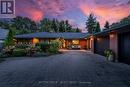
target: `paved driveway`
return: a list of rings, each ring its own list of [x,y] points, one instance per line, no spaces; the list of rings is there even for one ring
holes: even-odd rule
[[[114,63],[108,62],[104,60],[104,57],[97,55],[91,54],[90,52],[80,51],[65,51],[64,54],[56,55],[48,57],[42,58],[27,58],[16,60],[6,61],[0,64],[0,87],[130,87],[130,66],[124,64]]]

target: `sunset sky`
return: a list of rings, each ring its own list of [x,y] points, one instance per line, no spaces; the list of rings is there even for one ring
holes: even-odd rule
[[[102,26],[104,25],[105,21],[109,21],[111,23],[118,21],[124,17],[128,16],[130,13],[130,0],[16,0],[16,15],[29,17],[37,22],[43,18],[56,18],[60,20],[69,20],[70,24],[72,24],[74,27],[78,27],[84,29],[85,27],[85,20],[86,22],[87,17],[91,12],[94,13],[101,25]]]

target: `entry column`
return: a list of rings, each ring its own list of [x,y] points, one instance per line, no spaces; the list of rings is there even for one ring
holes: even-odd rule
[[[90,39],[90,46],[91,52],[95,53],[94,52],[94,36],[91,36]]]
[[[110,49],[114,52],[115,56],[116,60],[115,58],[115,61],[118,61],[118,34],[115,32],[113,32],[109,34],[110,40]]]

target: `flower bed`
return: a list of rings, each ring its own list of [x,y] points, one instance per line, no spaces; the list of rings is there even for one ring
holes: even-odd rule
[[[9,46],[4,48],[1,53],[0,56],[1,58],[14,57],[22,57],[27,56],[34,57],[32,56],[36,57],[43,56],[47,56],[60,53],[59,50],[60,45],[59,41],[55,40],[50,43],[43,42],[35,45],[36,46],[31,46],[20,44],[22,45],[13,46]]]

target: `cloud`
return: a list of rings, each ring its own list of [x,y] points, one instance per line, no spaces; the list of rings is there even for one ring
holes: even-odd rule
[[[44,16],[43,12],[39,10],[36,9],[32,9],[32,8],[25,11],[28,13],[27,16],[37,22],[41,20]]]
[[[37,22],[38,21],[40,21],[44,16],[44,12],[38,8],[32,0],[18,0],[20,1],[16,1],[16,15],[27,17],[31,18],[32,19]]]
[[[127,4],[130,5],[130,1],[128,1]]]
[[[110,22],[110,23],[115,22],[119,20],[128,15],[129,15],[130,11],[130,0],[16,0],[16,15],[25,16],[29,17],[36,21],[42,20],[41,19],[46,17],[51,18],[55,18],[62,19],[64,18],[69,19],[73,26],[77,26],[76,25],[80,27],[80,25],[85,26],[85,23],[84,16],[88,16],[92,11],[96,16],[98,20],[99,20],[101,25],[103,26],[106,20]],[[79,22],[80,20],[80,24],[78,24]]]
[[[104,26],[105,21],[109,21],[111,23],[118,21],[124,17],[128,16],[130,11],[130,6],[126,5],[121,5],[123,6],[119,5],[120,6],[117,5],[113,7],[112,5],[114,4],[107,6],[106,7],[104,2],[104,5],[100,5],[102,4],[100,3],[99,3],[95,6],[90,6],[83,3],[80,5],[80,8],[84,15],[85,14],[87,17],[90,13],[94,13],[97,18],[100,22],[101,26]],[[103,2],[101,3],[103,4]]]

